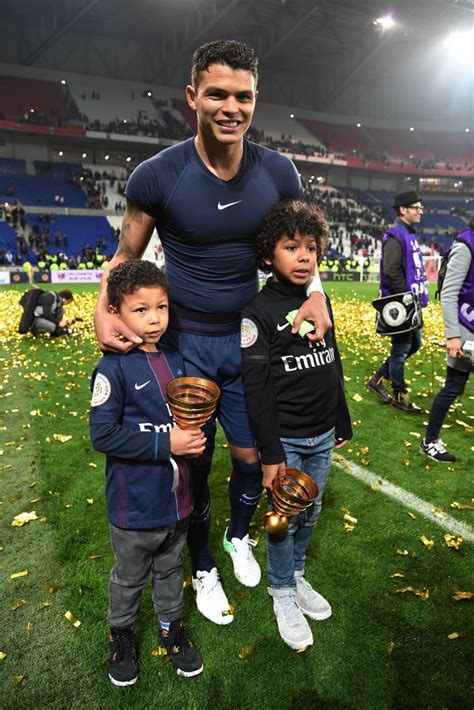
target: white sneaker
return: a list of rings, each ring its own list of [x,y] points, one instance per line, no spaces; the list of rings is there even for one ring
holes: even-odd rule
[[[314,590],[308,581],[302,576],[295,575],[296,583],[296,600],[299,607],[304,614],[309,617],[316,620],[323,620],[328,618],[332,615],[332,610],[330,604],[321,594]]]
[[[261,578],[261,571],[258,563],[254,557],[252,549],[257,544],[255,540],[250,539],[248,534],[241,539],[233,537],[230,542],[227,538],[227,530],[225,531],[223,542],[224,550],[229,554],[233,562],[234,574],[238,581],[243,585],[249,587],[253,587],[257,586]]]
[[[192,586],[196,593],[196,601],[197,607],[203,616],[217,624],[222,625],[230,624],[234,618],[226,595],[224,591],[218,575],[217,568],[214,567],[210,572],[202,571],[196,571],[196,577],[192,577]]]
[[[277,622],[279,632],[282,639],[289,647],[295,650],[300,651],[313,644],[313,637],[311,629],[300,608],[297,603],[296,596],[296,590],[292,589],[280,589],[268,588],[268,592],[273,598],[273,607]]]

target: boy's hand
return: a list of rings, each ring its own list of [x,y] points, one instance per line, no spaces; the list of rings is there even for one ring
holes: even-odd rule
[[[262,464],[262,484],[267,490],[271,491],[274,479],[277,477],[282,478],[285,474],[286,467],[284,462],[276,464]]]
[[[172,428],[170,435],[170,449],[172,454],[179,456],[198,456],[204,452],[206,441],[206,437],[201,429],[197,429],[185,430],[181,429],[177,426]]]
[[[347,444],[349,440],[340,438],[336,438],[334,448],[338,449],[342,448]]]
[[[301,306],[295,318],[291,333],[297,334],[302,321],[307,320],[315,323],[315,332],[311,332],[306,336],[309,340],[314,341],[321,340],[332,325],[327,309],[324,295],[319,292],[313,292]]]

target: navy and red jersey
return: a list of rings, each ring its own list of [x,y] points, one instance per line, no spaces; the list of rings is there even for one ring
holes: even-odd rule
[[[185,459],[170,455],[170,432],[174,424],[166,399],[166,385],[174,378],[183,376],[183,358],[175,351],[161,346],[159,351],[151,353],[136,349],[126,354],[105,353],[94,371],[91,384],[93,392],[90,414],[90,436],[94,448],[106,454],[106,493],[109,522],[120,528],[141,529],[160,527],[188,517],[192,510],[189,466]]]
[[[126,197],[155,220],[165,255],[165,271],[170,283],[170,301],[174,304],[206,313],[221,314],[240,314],[241,310],[258,292],[256,253],[256,237],[265,215],[274,204],[281,200],[302,197],[302,187],[296,168],[289,158],[277,152],[245,140],[242,163],[238,174],[229,181],[222,180],[209,171],[198,154],[192,138],[167,149],[140,164],[129,177],[125,192]]]

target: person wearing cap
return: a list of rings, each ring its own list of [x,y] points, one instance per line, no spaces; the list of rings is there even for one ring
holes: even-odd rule
[[[409,191],[395,195],[393,204],[397,217],[393,225],[387,230],[382,239],[382,253],[380,265],[380,297],[411,291],[417,295],[421,306],[425,307],[428,302],[428,288],[422,253],[416,237],[416,226],[420,222],[423,211],[422,203],[416,191]],[[404,374],[405,361],[420,349],[422,340],[420,329],[391,336],[391,350],[390,355],[365,383],[367,388],[385,403],[389,403],[401,411],[414,414],[420,414],[422,409],[409,400]],[[392,388],[392,395],[385,389],[384,380],[390,380]]]

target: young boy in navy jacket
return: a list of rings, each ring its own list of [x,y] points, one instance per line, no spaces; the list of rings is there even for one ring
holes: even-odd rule
[[[127,354],[105,353],[95,369],[92,380],[93,388],[90,416],[90,434],[93,447],[106,454],[106,499],[115,563],[110,575],[108,620],[110,625],[108,673],[113,685],[124,686],[135,684],[138,673],[135,621],[138,615],[142,590],[152,572],[152,598],[159,622],[159,641],[166,648],[178,674],[190,677],[202,672],[202,661],[182,623],[183,589],[182,549],[185,543],[192,506],[189,465],[184,457],[198,455],[204,450],[205,438],[200,429],[182,430],[174,424],[166,399],[166,387],[169,381],[184,374],[182,359],[177,352],[158,344],[168,325],[168,285],[162,272],[151,262],[137,260],[119,264],[109,273],[107,289],[110,311],[122,319],[143,341]]]
[[[321,340],[313,342],[305,337],[304,326],[311,330],[311,325],[305,321],[298,334],[291,334],[292,317],[305,299],[305,286],[312,277],[323,252],[328,230],[327,223],[322,213],[315,205],[299,200],[287,200],[275,205],[267,214],[257,239],[257,256],[259,269],[273,274],[261,291],[242,312],[241,351],[244,392],[263,472],[263,484],[270,492],[274,478],[285,474],[285,466],[296,468],[311,476],[320,490],[317,499],[307,510],[290,518],[286,537],[267,535],[267,559],[268,591],[273,600],[273,605],[280,636],[292,649],[299,650],[313,643],[313,635],[305,616],[318,620],[327,619],[331,614],[331,607],[328,601],[312,587],[305,577],[306,552],[321,509],[322,497],[330,468],[333,448],[343,447],[353,434],[344,391],[342,367],[332,327]],[[333,318],[328,299],[329,315]]]

